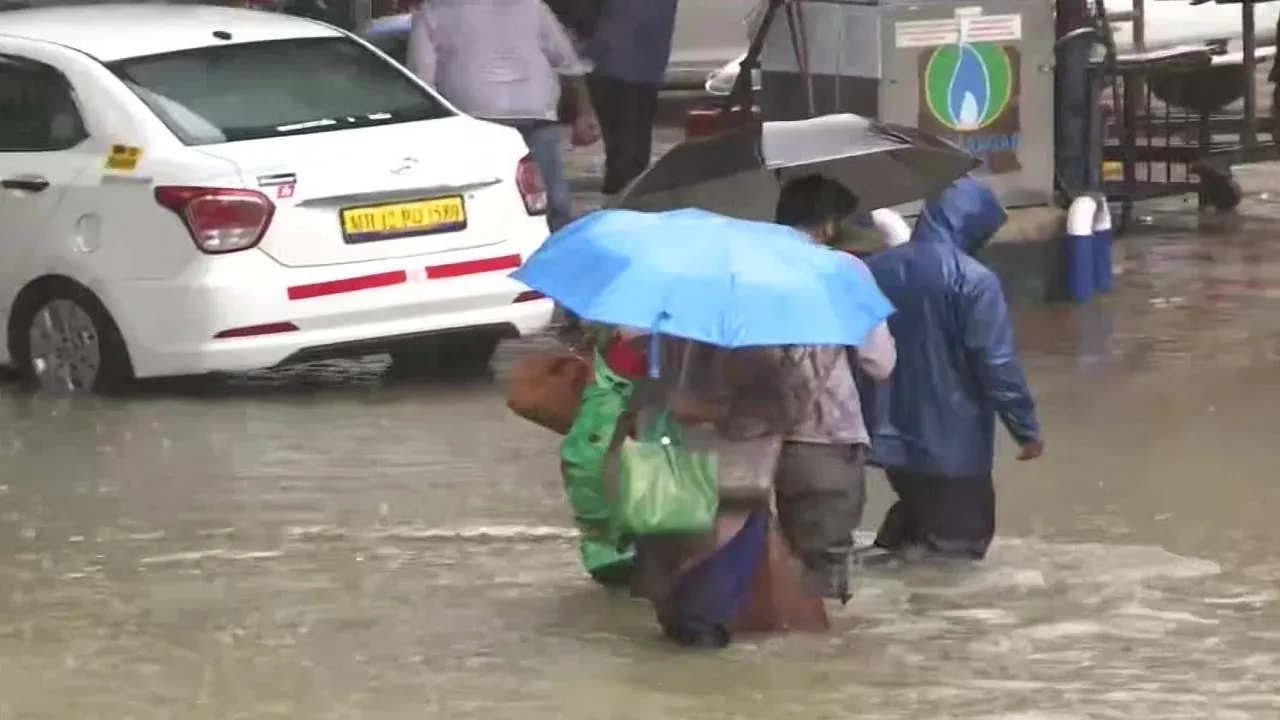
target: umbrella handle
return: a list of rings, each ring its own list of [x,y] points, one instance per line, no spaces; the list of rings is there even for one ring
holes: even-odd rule
[[[661,365],[660,356],[661,349],[660,334],[655,326],[650,332],[648,354],[648,370],[650,379],[655,379],[659,377]]]

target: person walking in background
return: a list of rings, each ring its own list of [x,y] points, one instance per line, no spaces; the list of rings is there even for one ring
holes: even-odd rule
[[[584,80],[589,67],[576,52],[573,41],[542,0],[423,0],[413,16],[406,59],[410,70],[454,105],[471,116],[511,126],[521,133],[541,173],[548,197],[548,224],[553,232],[572,220],[571,195],[563,164],[564,128],[558,121],[562,79],[574,98],[573,134],[576,143],[589,144],[599,137],[598,125]]]
[[[776,490],[778,518],[788,542],[807,568],[818,579],[828,597],[846,602],[849,598],[849,572],[854,546],[853,534],[862,520],[866,494],[865,467],[871,440],[863,415],[854,369],[875,380],[884,380],[893,370],[897,356],[894,337],[885,323],[879,324],[857,348],[818,346],[791,349],[809,400],[796,425],[787,432],[777,467]],[[776,222],[801,230],[819,243],[832,247],[840,242],[842,222],[857,210],[857,200],[841,183],[815,174],[790,181],[782,190],[776,208]],[[861,260],[852,259],[872,283],[871,274]]]
[[[590,42],[590,54],[595,67],[589,78],[590,93],[598,115],[605,148],[605,169],[602,191],[606,196],[616,195],[649,167],[652,151],[652,134],[657,112],[658,94],[663,83],[671,51],[678,0],[601,0],[600,15]]]
[[[1042,455],[1043,447],[1032,397],[1019,363],[1006,302],[996,274],[972,257],[1005,222],[1006,214],[992,191],[977,180],[965,177],[925,205],[909,242],[870,256],[867,265],[896,310],[887,322],[899,346],[910,350],[901,354],[892,377],[876,391],[872,462],[884,468],[898,499],[885,516],[874,545],[887,552],[865,556],[870,565],[894,559],[980,560],[985,556],[995,532],[995,498],[992,475],[994,452],[994,421],[997,414],[1020,448],[1018,460],[1032,460]]]

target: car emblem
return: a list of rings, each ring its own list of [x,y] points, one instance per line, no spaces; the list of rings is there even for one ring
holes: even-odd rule
[[[396,166],[391,169],[392,174],[402,175],[410,172],[417,168],[418,162],[417,158],[407,157],[401,159]]]

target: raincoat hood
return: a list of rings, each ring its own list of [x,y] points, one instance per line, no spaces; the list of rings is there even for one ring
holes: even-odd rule
[[[969,176],[958,180],[936,198],[925,203],[913,233],[912,240],[951,242],[968,254],[973,255],[983,248],[991,238],[1003,225],[1007,218],[1005,210],[990,188]]]

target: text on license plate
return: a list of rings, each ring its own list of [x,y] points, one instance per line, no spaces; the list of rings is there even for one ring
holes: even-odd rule
[[[356,243],[399,238],[418,235],[458,231],[467,228],[467,219],[465,206],[462,196],[448,196],[433,199],[372,206],[346,208],[341,211],[341,219],[344,236],[348,243]]]

